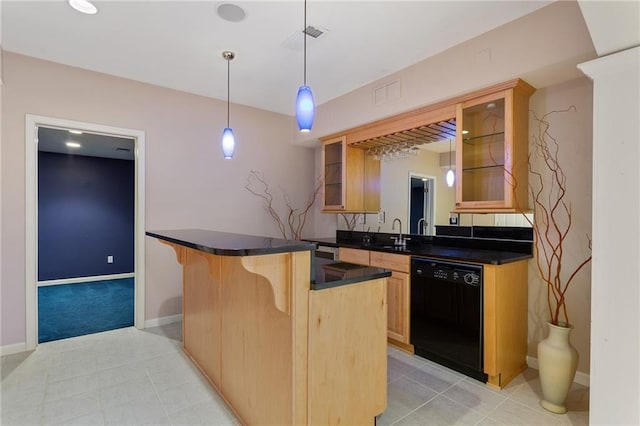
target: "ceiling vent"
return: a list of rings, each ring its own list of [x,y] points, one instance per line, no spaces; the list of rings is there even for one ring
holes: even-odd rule
[[[306,28],[303,32],[310,36],[314,38],[318,38],[320,36],[325,32],[310,25],[306,27]]]
[[[303,34],[307,34],[309,37],[307,40],[307,47],[313,47],[317,43],[320,38],[323,38],[327,35],[328,31],[327,29],[322,27],[308,25],[305,30],[301,31],[298,30],[285,39],[282,43],[282,47],[296,51],[303,51],[303,46],[304,38]]]

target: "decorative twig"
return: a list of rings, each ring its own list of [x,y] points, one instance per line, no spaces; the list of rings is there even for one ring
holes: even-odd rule
[[[580,270],[591,261],[591,254],[570,272],[568,279],[564,280],[563,267],[564,246],[573,224],[571,205],[565,201],[567,185],[567,178],[558,160],[559,144],[549,131],[551,126],[548,120],[549,115],[576,111],[575,105],[563,110],[554,110],[539,118],[533,111],[533,118],[539,127],[533,139],[528,161],[529,174],[531,178],[529,194],[533,203],[534,218],[532,222],[515,199],[516,207],[533,228],[536,253],[535,259],[538,271],[547,289],[547,302],[551,322],[556,325],[569,325],[569,321],[566,303],[566,293],[571,283]],[[514,193],[518,182],[512,173],[505,169],[513,184]],[[533,167],[536,160],[540,160],[544,169],[538,170]],[[591,249],[591,238],[587,235],[589,249]]]
[[[245,188],[252,194],[262,199],[264,203],[264,208],[274,220],[283,238],[289,240],[298,240],[302,237],[302,233],[306,220],[307,215],[313,205],[322,186],[322,182],[319,180],[315,187],[306,204],[302,210],[294,208],[287,193],[281,188],[287,209],[286,220],[283,220],[280,215],[273,206],[274,199],[262,174],[251,169]],[[259,189],[253,188],[257,184]]]
[[[360,214],[351,214],[349,218],[346,213],[342,213],[341,215],[345,221],[347,228],[350,232],[354,230],[357,223],[358,217],[359,219]]]

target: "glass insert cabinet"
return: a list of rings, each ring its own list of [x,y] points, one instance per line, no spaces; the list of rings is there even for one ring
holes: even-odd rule
[[[380,177],[380,161],[375,159],[372,155],[367,155],[365,150],[348,144],[346,135],[323,140],[322,162],[323,166],[323,212],[336,212],[373,213],[378,211],[380,207],[379,183]]]
[[[456,111],[456,180],[456,211],[464,212],[479,211],[511,211],[528,210],[528,99],[533,90],[528,84],[521,81],[521,85],[495,93],[489,94],[457,104]]]
[[[344,184],[346,177],[343,173],[343,164],[345,145],[345,137],[340,138],[330,141],[324,144],[324,209],[342,209],[344,206]]]

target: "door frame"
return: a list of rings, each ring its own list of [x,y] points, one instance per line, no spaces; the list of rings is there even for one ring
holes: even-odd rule
[[[407,221],[408,225],[407,229],[411,230],[411,218],[412,178],[427,180],[429,188],[429,196],[428,211],[427,213],[429,221],[429,225],[424,235],[435,235],[435,229],[436,201],[436,177],[434,176],[416,172],[409,171],[408,176],[408,191],[407,214]],[[418,234],[420,233],[418,229]],[[423,209],[424,211],[424,204]]]
[[[145,321],[145,163],[145,131],[122,128],[105,125],[30,114],[26,114],[25,119],[26,204],[25,209],[26,216],[25,265],[25,304],[26,350],[34,350],[38,344],[38,300],[37,296],[38,254],[38,127],[59,127],[134,139],[135,190],[134,261],[134,275],[135,279],[134,300],[134,327],[143,330]]]

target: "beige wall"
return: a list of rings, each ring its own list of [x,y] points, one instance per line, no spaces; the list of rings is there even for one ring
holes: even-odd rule
[[[261,202],[244,188],[250,169],[262,171],[272,187],[274,196],[280,197],[280,187],[287,191],[294,204],[303,204],[311,192],[314,178],[309,172],[314,166],[314,150],[293,146],[292,141],[294,129],[291,117],[237,105],[231,105],[231,125],[236,133],[237,148],[234,160],[222,160],[219,138],[226,123],[226,102],[220,101],[26,57],[5,51],[2,64],[4,69],[2,92],[2,162],[1,166],[2,202],[1,340],[0,346],[25,342],[25,113],[140,130],[146,134],[146,230],[176,228],[204,228],[259,235],[278,236],[277,228],[263,209]],[[181,313],[180,269],[171,250],[152,239],[146,238],[146,317],[150,319]],[[312,225],[306,231],[312,233]]]
[[[530,99],[530,108],[539,117],[551,111],[568,109],[573,104],[577,111],[548,116],[550,135],[557,139],[559,147],[558,156],[559,163],[566,175],[566,202],[572,206],[572,229],[565,242],[563,258],[563,268],[565,280],[568,274],[590,254],[587,237],[592,235],[592,152],[593,106],[592,83],[587,77],[581,78],[539,90]],[[591,268],[589,264],[577,275],[566,293],[569,320],[573,327],[571,342],[578,351],[580,358],[577,371],[588,373],[590,369],[591,285]],[[536,357],[537,342],[546,336],[547,332],[546,322],[549,317],[546,300],[546,288],[540,280],[539,273],[533,260],[529,263],[529,356]],[[536,124],[530,120],[530,134],[536,131]]]

